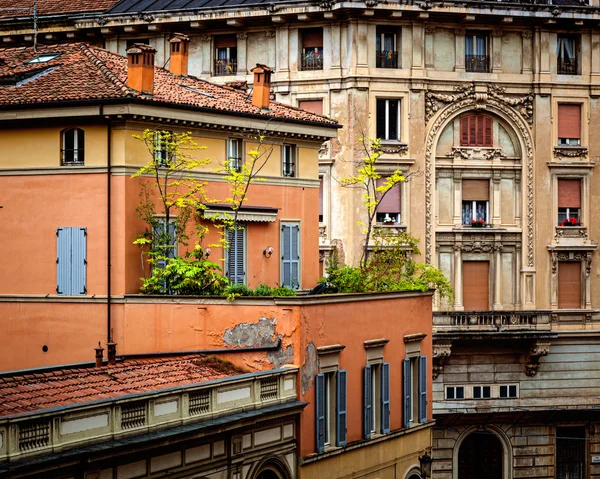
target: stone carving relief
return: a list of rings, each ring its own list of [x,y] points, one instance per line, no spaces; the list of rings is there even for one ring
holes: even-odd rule
[[[506,159],[507,157],[503,152],[501,148],[484,148],[462,147],[453,147],[445,156],[454,160],[473,160],[494,161]]]
[[[382,144],[381,146],[381,150],[383,153],[390,154],[396,154],[405,155],[408,151],[408,145],[406,144],[388,145]]]
[[[239,32],[236,36],[238,40],[246,40],[248,36],[248,34],[244,32],[240,33]]]
[[[528,358],[526,364],[526,375],[530,377],[536,376],[540,366],[539,361],[541,356],[547,356],[549,352],[550,346],[550,342],[542,341],[535,341],[531,346],[529,351]]]
[[[435,341],[433,344],[433,348],[432,357],[433,357],[432,374],[434,381],[439,375],[443,370],[443,366],[451,354],[451,350],[452,342],[448,341],[439,342]]]
[[[588,156],[588,147],[562,147],[558,146],[554,148],[554,156],[560,159],[561,157],[570,158],[575,158],[586,159]]]
[[[589,277],[591,270],[591,266],[593,255],[593,251],[579,251],[575,250],[567,251],[560,251],[552,250],[551,253],[552,269],[552,273],[556,274],[559,261],[585,261],[586,277]]]
[[[587,228],[585,226],[575,227],[561,227],[556,227],[555,239],[558,240],[562,238],[580,238],[584,240],[588,238],[587,232]]]
[[[319,6],[324,10],[331,10],[335,2],[333,1],[335,0],[320,0],[319,2]]]

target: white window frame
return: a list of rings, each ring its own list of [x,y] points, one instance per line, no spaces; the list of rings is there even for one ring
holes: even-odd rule
[[[170,134],[172,138],[173,133],[172,131],[162,130],[155,130],[154,135],[154,156],[155,160],[160,167],[168,166],[169,157],[169,153],[168,148],[162,149],[160,148],[162,139],[162,135],[163,131]]]
[[[383,100],[385,103],[385,137],[380,139],[383,141],[401,141],[402,123],[402,119],[401,115],[402,111],[402,98],[378,98],[378,100]],[[390,101],[398,101],[397,122],[397,140],[390,139]]]
[[[471,221],[476,220],[476,203],[485,201],[486,203],[486,214],[485,223],[488,224],[489,222],[489,213],[490,201],[488,200],[472,200],[471,211]],[[469,200],[463,200],[461,205],[464,206],[464,204],[469,202]],[[464,219],[462,225],[467,225],[471,223],[464,223]],[[461,208],[461,219],[462,217],[462,207]]]
[[[241,138],[229,138],[227,141],[227,159],[228,167],[239,173],[241,171],[243,162],[243,142]]]
[[[501,399],[515,399],[519,398],[519,389],[518,384],[503,384],[498,386],[498,398]],[[510,395],[510,388],[514,388],[515,392],[515,394],[514,395]],[[506,387],[506,394],[504,397],[502,394],[502,389]]]
[[[295,145],[289,144],[283,144],[282,147],[282,176],[287,177],[297,177],[297,150]]]
[[[476,386],[472,386],[472,398],[477,400],[484,399],[491,399],[493,398],[492,389],[492,385],[474,385]],[[484,388],[489,388],[489,396],[485,396],[483,395],[484,391]],[[476,388],[479,388],[480,392],[480,397],[475,397],[475,392]]]
[[[446,400],[462,400],[466,399],[465,392],[465,387],[463,386],[446,386],[445,391],[445,396]],[[458,398],[457,395],[457,390],[460,390],[458,389],[462,390],[462,398]],[[454,397],[452,398],[448,397],[448,391],[452,389]]]

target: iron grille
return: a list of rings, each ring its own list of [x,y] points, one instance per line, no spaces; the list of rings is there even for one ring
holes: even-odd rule
[[[396,51],[386,50],[388,51],[378,51],[376,54],[376,68],[398,68],[398,52]]]
[[[84,165],[84,148],[79,148],[77,149],[61,149],[61,160],[63,166],[79,166]]]
[[[320,56],[306,56],[302,58],[301,67],[302,71],[323,70],[323,58]]]
[[[209,412],[210,408],[210,398],[208,390],[201,390],[190,394],[189,399],[189,415],[197,415]]]
[[[235,75],[237,72],[237,61],[230,59],[217,59],[214,63],[214,75],[216,76]]]
[[[489,56],[485,55],[465,55],[465,65],[466,71],[471,72],[489,72]]]
[[[25,423],[19,425],[19,451],[29,451],[49,445],[50,435],[50,423],[47,421],[33,421]]]
[[[260,395],[261,401],[265,401],[275,399],[277,399],[278,393],[278,378],[269,378],[265,379],[262,379],[260,383]]]
[[[121,429],[129,429],[144,426],[146,422],[146,406],[145,402],[137,402],[122,406],[121,413]]]
[[[557,70],[558,74],[574,75],[578,74],[578,66],[576,60],[571,60],[559,59],[557,63]]]

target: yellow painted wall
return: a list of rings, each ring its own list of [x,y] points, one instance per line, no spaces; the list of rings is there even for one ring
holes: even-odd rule
[[[317,179],[319,178],[318,169],[318,149],[308,148],[304,148],[300,147],[298,152],[299,172],[299,177],[306,178]]]

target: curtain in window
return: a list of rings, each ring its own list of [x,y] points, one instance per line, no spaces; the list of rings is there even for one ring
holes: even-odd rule
[[[486,49],[486,38],[485,36],[477,35],[479,36],[475,36],[476,43],[476,47],[475,54],[479,56],[484,56],[487,54]]]
[[[564,61],[571,61],[575,60],[575,39],[567,37],[558,37],[558,59]]]

